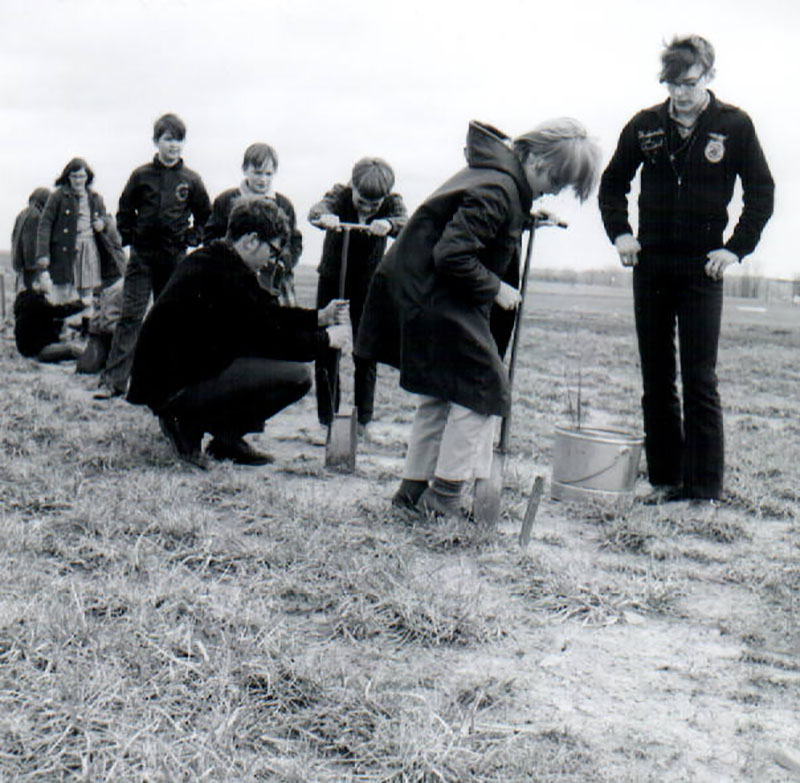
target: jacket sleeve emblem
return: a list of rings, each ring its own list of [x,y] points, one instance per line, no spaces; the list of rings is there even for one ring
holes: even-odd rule
[[[175,196],[177,201],[183,203],[187,202],[189,197],[190,186],[188,182],[180,182],[176,187],[175,192]]]
[[[704,151],[705,157],[710,163],[715,164],[720,162],[724,158],[725,152],[725,145],[726,135],[724,134],[710,132],[708,141]]]

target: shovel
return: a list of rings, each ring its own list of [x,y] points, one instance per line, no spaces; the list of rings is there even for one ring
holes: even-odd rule
[[[354,405],[348,413],[335,411],[328,429],[326,443],[325,467],[345,473],[355,472],[357,441],[357,411]],[[339,230],[343,231],[342,254],[339,281],[339,298],[344,300],[350,237],[351,230],[368,230],[368,225],[352,223],[339,223]],[[331,391],[332,410],[336,408],[341,350],[336,350]]]
[[[488,527],[495,527],[500,515],[500,504],[510,432],[510,420],[511,416],[510,409],[508,414],[502,418],[499,442],[494,451],[490,475],[487,479],[476,479],[473,503],[473,514],[475,521]],[[516,311],[508,369],[509,394],[512,391],[515,367],[528,280],[534,233],[538,226],[551,225],[566,228],[567,224],[545,213],[532,214],[528,227],[529,235],[524,262],[520,287],[520,302]],[[531,513],[526,514],[526,523],[529,536],[538,503],[538,497]],[[542,495],[540,490],[533,493],[531,500],[536,495]]]

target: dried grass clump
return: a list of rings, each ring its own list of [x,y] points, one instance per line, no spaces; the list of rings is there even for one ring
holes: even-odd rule
[[[522,574],[520,594],[529,599],[536,610],[543,611],[560,621],[580,620],[584,625],[605,625],[624,620],[626,612],[632,611],[655,614],[661,614],[670,611],[679,597],[685,594],[685,586],[671,577],[662,577],[652,569],[643,574],[636,572],[621,576],[620,582],[598,581],[588,581],[583,570],[575,566],[556,568],[546,562],[542,558],[522,557],[519,564]]]
[[[603,529],[599,543],[601,548],[614,552],[632,554],[649,554],[656,543],[661,543],[675,531],[675,523],[671,520],[653,513],[644,514],[632,514],[620,516],[613,520]]]
[[[433,574],[415,573],[403,562],[398,560],[382,560],[377,563],[368,562],[349,574],[349,579],[340,580],[341,592],[334,614],[335,635],[354,640],[384,639],[393,645],[417,644],[425,647],[454,646],[461,647],[481,643],[502,634],[498,614],[484,595],[480,583],[475,580],[457,581],[451,584],[444,583]]]
[[[752,535],[738,522],[732,519],[716,516],[705,518],[694,517],[685,520],[682,526],[683,531],[714,542],[725,544],[730,544],[739,541],[748,541],[752,539]]]
[[[308,708],[283,716],[282,724],[261,735],[260,740],[275,748],[284,747],[287,737],[339,766],[342,781],[385,781],[393,783],[463,783],[467,781],[502,783],[519,780],[540,781],[596,781],[593,760],[583,745],[565,733],[527,731],[486,721],[492,709],[509,704],[510,683],[487,681],[444,693],[440,687],[435,691],[398,690],[387,683],[351,681],[327,689],[322,699]]]

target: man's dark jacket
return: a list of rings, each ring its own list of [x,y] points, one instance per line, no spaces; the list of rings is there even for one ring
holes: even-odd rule
[[[227,231],[227,225],[230,214],[237,201],[242,198],[242,188],[236,187],[223,191],[213,202],[211,215],[205,225],[203,237],[206,245],[215,239],[223,239]],[[289,225],[289,238],[282,259],[287,269],[292,270],[298,263],[302,253],[303,243],[302,234],[297,228],[295,210],[290,200],[281,193],[276,192],[273,197],[275,203],[284,213]]]
[[[199,175],[179,161],[173,166],[165,166],[156,155],[152,161],[139,167],[133,171],[120,197],[117,218],[117,226],[124,245],[130,245],[138,251],[161,251],[173,254],[182,253],[188,245],[198,245],[202,240],[202,230],[211,213],[211,204],[205,187]],[[190,217],[194,221],[190,227]]]
[[[737,107],[719,101],[710,92],[710,104],[700,116],[693,134],[687,141],[680,139],[669,115],[669,101],[641,111],[623,129],[616,150],[601,179],[599,201],[602,218],[608,235],[612,242],[620,235],[633,233],[628,218],[627,194],[637,169],[642,166],[638,237],[644,254],[704,259],[708,251],[724,247],[742,258],[753,251],[773,209],[774,183],[750,117]],[[723,233],[728,221],[727,207],[732,197],[737,174],[742,180],[743,209],[731,237],[723,243]]]
[[[493,303],[502,281],[518,286],[521,236],[531,210],[532,192],[508,138],[492,127],[472,122],[467,135],[467,167],[448,180],[417,209],[375,272],[360,324],[355,354],[399,368],[401,385],[405,390],[454,402],[483,414],[505,415],[510,407],[510,395],[507,373],[501,359],[513,322],[513,313],[493,313]]]
[[[145,319],[136,347],[127,399],[134,404],[146,404],[157,413],[185,387],[218,375],[236,359],[242,357],[259,357],[309,362],[329,345],[327,333],[317,325],[317,312],[313,310],[279,307],[270,293],[260,287],[255,274],[225,240],[218,240],[190,254],[179,264]]]

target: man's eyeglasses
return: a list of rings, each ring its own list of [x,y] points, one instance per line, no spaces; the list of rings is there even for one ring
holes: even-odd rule
[[[264,242],[269,246],[270,250],[270,254],[272,258],[277,258],[281,256],[283,252],[283,244],[273,239],[271,239]]]
[[[671,80],[666,81],[668,87],[675,88],[685,88],[694,89],[705,79],[706,75],[705,73],[700,76],[695,78]]]

